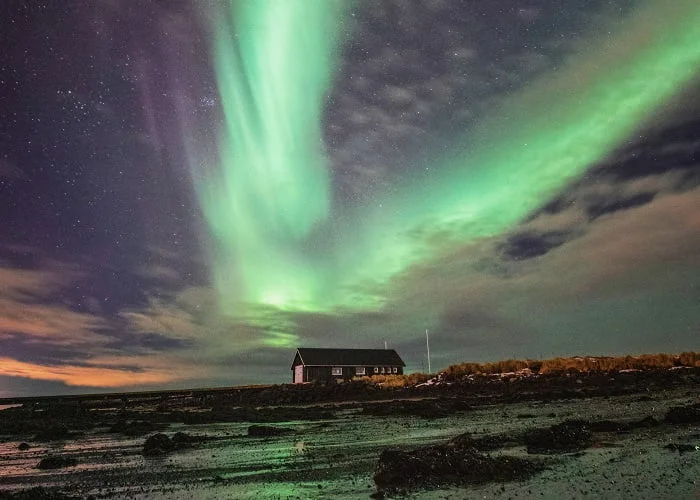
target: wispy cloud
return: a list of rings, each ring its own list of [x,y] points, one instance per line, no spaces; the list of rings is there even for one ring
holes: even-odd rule
[[[10,335],[22,335],[40,339],[45,342],[60,345],[69,345],[87,342],[97,344],[105,343],[105,338],[100,334],[100,330],[106,326],[104,319],[93,315],[74,312],[64,307],[38,304],[0,298],[0,337]]]
[[[186,328],[174,324],[160,308],[155,306],[150,324],[160,321],[160,328],[149,328],[150,335],[144,334],[145,330],[123,330],[119,320],[120,316],[102,312],[99,307],[89,307],[87,312],[81,310],[79,300],[71,300],[72,291],[91,276],[77,264],[46,258],[41,252],[31,248],[5,246],[2,253],[4,257],[0,262],[0,368],[0,376],[59,382],[70,386],[93,387],[112,387],[162,384],[187,377],[198,371],[191,365],[185,373],[181,369],[187,363],[167,356],[167,352],[179,349],[184,345],[175,342]],[[141,357],[132,356],[133,349],[122,348],[124,340],[134,344],[143,353]],[[125,312],[122,319],[131,320],[130,314],[134,314],[144,323],[146,316]],[[169,365],[159,364],[159,354],[168,359]]]
[[[60,301],[61,292],[73,285],[82,275],[76,267],[53,260],[40,260],[39,266],[28,268],[15,268],[6,263],[4,267],[0,268],[0,336],[20,335],[59,345],[82,344],[87,343],[102,344],[105,340],[99,331],[107,326],[102,317],[73,310]]]

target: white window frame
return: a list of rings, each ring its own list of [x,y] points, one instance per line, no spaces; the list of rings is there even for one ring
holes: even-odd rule
[[[332,373],[331,371],[332,376],[341,376],[343,375],[343,371],[342,367],[332,367]]]
[[[366,368],[364,367],[355,367],[355,374],[358,375],[366,375]]]
[[[392,369],[392,373],[396,374],[398,373],[398,369],[397,367],[393,367]]]
[[[378,367],[374,367],[374,374],[378,374],[379,373],[379,369]]]

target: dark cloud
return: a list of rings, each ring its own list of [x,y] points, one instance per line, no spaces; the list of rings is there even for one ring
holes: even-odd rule
[[[592,166],[585,175],[528,218],[525,225],[539,218],[546,220],[548,215],[554,217],[558,214],[576,214],[572,223],[555,229],[565,229],[571,233],[571,237],[576,237],[581,231],[585,231],[586,223],[597,218],[651,203],[657,196],[694,190],[700,183],[700,122],[683,120],[678,124],[671,118],[671,124],[664,128],[653,129],[641,135],[597,165]],[[534,232],[548,230],[545,223]],[[536,234],[535,239],[547,236]],[[578,232],[573,230],[574,226],[578,227]]]
[[[659,130],[654,130],[640,136],[636,141],[612,155],[609,161],[591,170],[592,175],[604,174],[610,176],[619,181],[623,181],[646,176],[676,171],[690,171],[689,174],[696,174],[700,164],[700,120],[691,120],[671,125]]]
[[[520,233],[509,237],[501,248],[504,255],[507,259],[520,260],[527,259],[540,256],[545,254],[552,249],[562,245],[567,240],[567,234],[559,232],[550,232],[548,233]]]
[[[603,202],[596,204],[590,204],[586,209],[590,218],[594,219],[603,215],[610,213],[635,207],[649,203],[654,199],[655,193],[641,193],[625,198],[617,199],[607,202]]]
[[[360,348],[368,342],[367,335],[377,335],[373,343],[379,343],[383,340],[378,338],[394,318],[388,311],[338,311],[333,313],[294,313],[290,318],[297,326],[299,332],[303,332],[299,340],[306,346],[331,347],[339,344]]]
[[[81,363],[86,357],[86,351],[94,349],[95,345],[77,343],[74,345],[58,345],[50,340],[44,342],[26,334],[26,332],[9,332],[5,331],[0,337],[0,352],[5,356],[24,362],[42,364],[64,364]]]
[[[159,334],[149,333],[119,332],[114,339],[106,343],[105,348],[122,354],[135,354],[139,353],[144,354],[151,353],[157,355],[170,351],[188,349],[196,349],[196,345],[193,342],[177,338],[174,338]]]

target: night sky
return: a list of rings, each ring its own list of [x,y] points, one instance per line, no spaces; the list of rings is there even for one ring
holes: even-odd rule
[[[396,348],[412,372],[426,370],[425,329],[430,330],[432,368],[463,361],[700,350],[700,4],[695,0],[490,0],[255,0],[225,1],[105,0],[53,2],[6,0],[0,14],[0,396],[288,382],[294,347]]]

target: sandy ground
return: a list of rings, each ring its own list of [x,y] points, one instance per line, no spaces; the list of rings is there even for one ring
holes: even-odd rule
[[[401,416],[381,417],[360,415],[361,408],[337,410],[335,419],[309,422],[286,422],[272,425],[292,429],[292,434],[267,438],[247,437],[248,423],[227,423],[196,425],[170,424],[164,432],[170,434],[180,431],[208,438],[198,445],[157,458],[144,457],[141,452],[145,437],[127,438],[98,428],[74,440],[40,443],[30,442],[31,449],[19,452],[17,438],[0,442],[0,493],[38,486],[53,488],[77,497],[152,499],[179,498],[223,499],[228,498],[367,498],[376,491],[372,476],[380,451],[388,448],[409,449],[445,441],[467,431],[476,437],[494,434],[516,434],[528,429],[544,427],[574,418],[629,421],[652,415],[662,421],[669,407],[697,403],[700,392],[687,388],[650,394],[487,406],[437,419]],[[700,424],[667,425],[621,433],[595,433],[593,444],[582,452],[542,457],[549,462],[546,470],[523,482],[492,483],[468,487],[448,487],[410,493],[407,498],[575,498],[700,499],[700,451],[681,452],[665,447],[669,444],[700,445]],[[75,457],[79,465],[55,470],[37,470],[36,465],[47,453]],[[512,446],[489,453],[531,457],[523,446]]]

